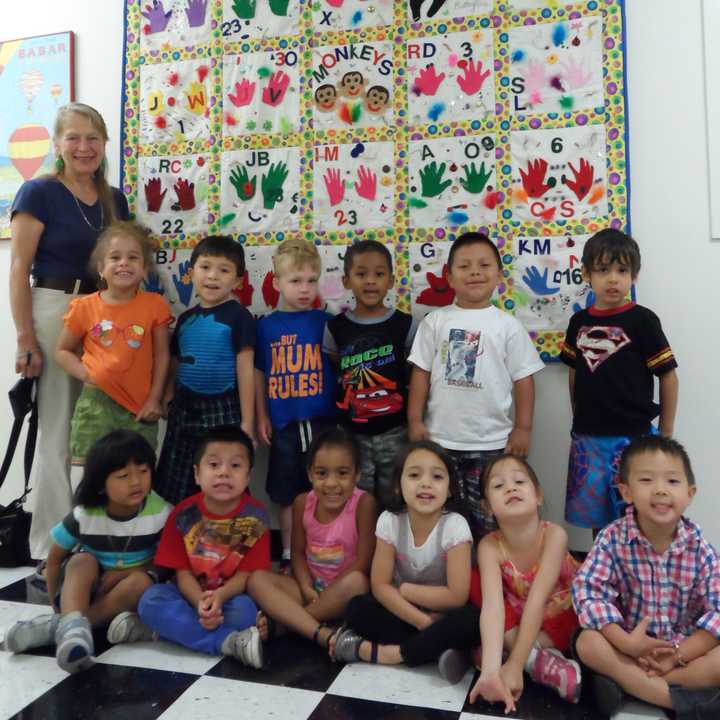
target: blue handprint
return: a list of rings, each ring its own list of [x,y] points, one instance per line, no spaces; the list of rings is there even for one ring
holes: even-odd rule
[[[560,287],[548,287],[548,275],[549,269],[545,268],[544,273],[540,274],[539,269],[535,266],[529,266],[522,278],[525,283],[533,293],[539,296],[556,294],[560,291]]]
[[[172,279],[180,302],[187,307],[191,302],[193,295],[193,285],[188,272],[190,265],[190,261],[188,260],[178,264],[177,274],[173,273]]]
[[[144,281],[144,289],[148,292],[153,292],[161,295],[165,295],[165,289],[161,282],[160,277],[156,272],[149,272]]]
[[[582,307],[580,303],[576,302],[573,305],[573,312],[579,312],[583,309],[589,308],[591,306],[595,303],[595,293],[590,289],[587,294],[585,304],[585,308]]]

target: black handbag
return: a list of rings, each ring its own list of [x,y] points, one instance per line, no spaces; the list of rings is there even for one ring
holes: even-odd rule
[[[8,395],[14,418],[14,422],[3,462],[0,468],[0,488],[7,476],[16,448],[25,417],[30,414],[24,457],[24,471],[25,481],[23,494],[6,506],[0,505],[0,567],[12,567],[29,564],[31,558],[28,540],[30,528],[31,514],[24,511],[23,504],[29,491],[29,482],[36,444],[38,416],[37,403],[37,379],[22,378],[11,388]]]

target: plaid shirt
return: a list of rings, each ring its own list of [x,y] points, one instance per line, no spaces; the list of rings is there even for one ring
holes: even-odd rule
[[[664,640],[679,642],[700,628],[720,639],[720,561],[715,550],[703,537],[699,527],[683,516],[679,522],[674,540],[665,553],[658,554],[638,527],[635,517],[634,507],[630,504],[625,516],[605,528],[599,535],[573,583],[573,602],[582,627],[599,630],[609,624],[616,623],[630,633],[645,616],[650,619],[648,634]]]

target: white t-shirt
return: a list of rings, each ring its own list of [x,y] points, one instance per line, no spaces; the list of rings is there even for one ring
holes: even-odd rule
[[[393,546],[396,551],[393,584],[399,586],[403,581],[427,585],[447,585],[447,552],[457,545],[467,542],[472,543],[472,536],[468,523],[462,515],[452,512],[443,514],[422,546],[416,546],[407,512],[395,514],[386,510],[379,516],[376,527],[376,537]]]
[[[501,449],[505,447],[513,425],[511,414],[513,383],[540,371],[544,366],[526,330],[518,320],[493,306],[481,309],[463,309],[454,304],[429,313],[419,326],[408,361],[432,375],[425,422],[432,439],[447,449],[467,451]]]

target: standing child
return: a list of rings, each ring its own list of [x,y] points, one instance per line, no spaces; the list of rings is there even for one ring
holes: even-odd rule
[[[585,246],[582,258],[583,277],[592,287],[596,299],[592,306],[575,314],[570,320],[560,358],[569,366],[569,390],[573,410],[572,441],[570,450],[565,517],[570,524],[597,530],[621,516],[622,509],[615,485],[621,452],[631,439],[651,432],[653,419],[660,413],[659,430],[662,435],[671,435],[678,401],[677,363],[656,315],[651,311],[628,300],[631,284],[638,276],[641,261],[639,247],[633,239],[618,230],[606,229],[591,237]],[[654,375],[659,377],[659,406],[653,401]]]
[[[261,640],[256,624],[257,608],[245,591],[251,571],[270,568],[269,520],[264,507],[246,492],[255,455],[252,440],[236,426],[220,426],[210,430],[197,446],[194,469],[196,480],[202,491],[182,502],[173,510],[163,531],[155,560],[157,566],[170,568],[176,572],[175,582],[152,586],[141,598],[138,611],[140,617],[127,622],[128,627],[134,625],[138,634],[144,629],[147,637],[154,631],[162,638],[208,654],[231,656],[252,667],[261,668],[263,660]]]
[[[363,240],[350,246],[345,254],[343,284],[355,294],[356,308],[329,320],[325,331],[324,348],[331,356],[338,357],[340,370],[339,395],[338,403],[344,423],[356,433],[362,449],[362,470],[359,486],[375,495],[383,507],[391,503],[392,475],[397,452],[406,440],[407,357],[415,331],[412,315],[385,307],[384,298],[394,283],[391,253],[384,244],[373,240]]]
[[[372,593],[354,598],[347,607],[347,624],[330,641],[331,655],[337,660],[348,662],[360,660],[374,663],[420,665],[434,659],[453,642],[447,636],[458,623],[440,622],[443,615],[463,610],[469,595],[472,536],[467,522],[461,514],[449,510],[458,500],[459,491],[453,461],[443,449],[428,440],[409,444],[406,452],[399,458],[395,478],[398,488],[396,505],[392,511],[386,510],[379,517],[376,530],[377,543],[371,570]]]
[[[136,609],[139,598],[157,577],[150,568],[158,539],[170,511],[170,506],[150,489],[155,463],[155,453],[143,436],[127,430],[116,430],[99,439],[88,451],[82,479],[75,494],[73,512],[51,530],[52,545],[47,562],[48,594],[58,612],[15,623],[5,635],[5,649],[15,653],[53,643],[57,645],[56,655],[59,666],[70,673],[85,669],[94,663],[94,646],[91,628],[113,620],[107,634],[111,643],[128,612]]]
[[[455,293],[455,304],[431,312],[420,324],[409,359],[414,366],[411,379],[408,407],[409,434],[412,441],[428,437],[450,451],[458,466],[463,494],[468,503],[477,532],[494,526],[481,505],[483,470],[488,461],[506,452],[522,457],[528,454],[533,419],[534,385],[532,376],[544,366],[520,321],[491,305],[492,295],[502,276],[501,256],[494,244],[484,234],[469,232],[460,236],[451,247],[448,259],[448,280]],[[510,417],[514,398],[514,420]]]
[[[255,337],[255,325],[252,316],[235,298],[234,291],[241,286],[245,268],[243,247],[229,236],[208,236],[193,249],[190,260],[190,274],[199,304],[183,313],[178,320],[171,342],[172,370],[166,389],[164,403],[167,407],[168,425],[159,462],[155,489],[169,501],[176,504],[194,493],[193,459],[197,438],[213,427],[224,425],[238,425],[252,438],[254,434],[254,391],[253,364]]]
[[[161,399],[169,362],[168,325],[172,320],[168,304],[159,294],[140,291],[140,285],[146,272],[152,267],[153,241],[139,225],[131,222],[113,224],[101,234],[90,261],[97,270],[107,289],[75,299],[70,305],[57,345],[56,361],[68,374],[82,381],[84,385],[75,407],[71,425],[71,453],[74,465],[82,465],[88,450],[99,438],[116,429],[128,429],[140,433],[154,448],[157,443],[157,422],[162,412]],[[82,345],[82,355],[77,354]]]
[[[578,564],[567,550],[567,533],[557,524],[540,520],[539,511],[543,496],[536,474],[523,458],[505,456],[492,460],[487,466],[484,478],[485,504],[496,519],[499,529],[486,536],[478,545],[478,558],[482,589],[482,608],[480,619],[482,654],[482,672],[470,695],[471,703],[479,696],[490,702],[504,701],[506,713],[514,709],[523,689],[523,669],[537,682],[555,689],[562,698],[577,704],[580,697],[581,677],[579,665],[561,654],[568,651],[571,637],[578,627],[578,621],[572,606],[571,586]],[[510,652],[507,661],[502,662],[503,648]]]
[[[335,414],[334,401],[335,376],[327,355],[321,350],[325,324],[331,316],[326,312],[313,308],[318,295],[318,282],[321,271],[321,260],[314,244],[298,239],[289,239],[279,245],[273,257],[274,273],[273,286],[280,294],[281,308],[258,322],[255,361],[257,423],[259,438],[270,447],[266,488],[270,499],[280,507],[280,523],[283,551],[283,565],[289,568],[293,501],[298,495],[310,489],[306,468],[307,453],[314,436]]]
[[[367,592],[369,569],[375,544],[373,532],[376,520],[375,503],[373,497],[357,488],[361,461],[359,444],[344,428],[332,428],[324,431],[314,440],[308,456],[308,470],[313,490],[298,496],[293,503],[292,548],[292,577],[257,570],[250,578],[248,592],[268,617],[325,647],[332,632],[325,622],[343,617],[348,602],[354,597]]]

